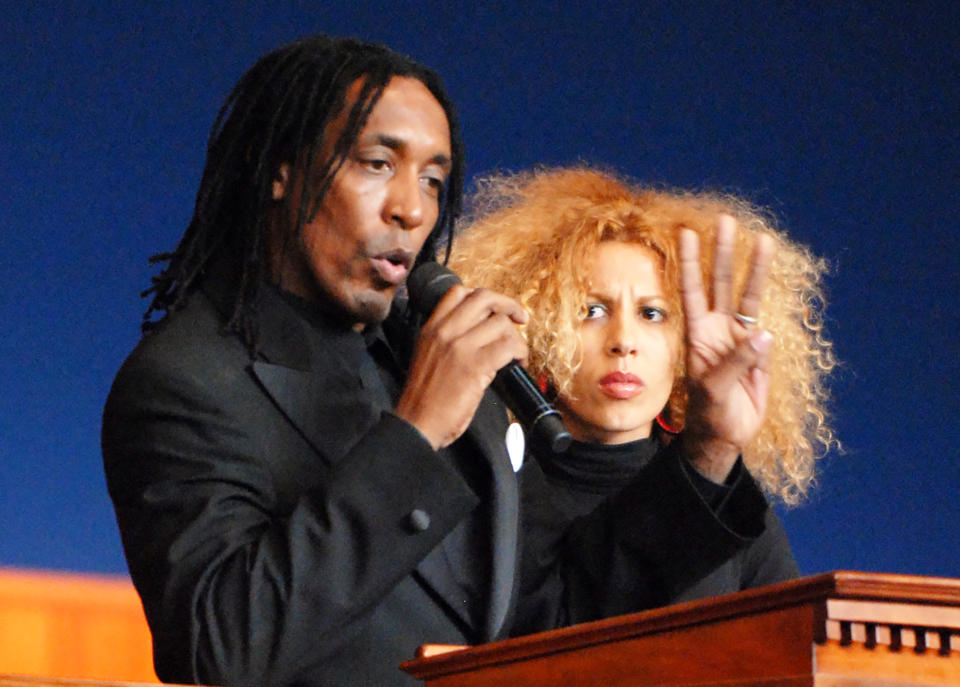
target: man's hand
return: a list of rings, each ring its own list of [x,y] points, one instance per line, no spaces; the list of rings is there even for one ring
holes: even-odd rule
[[[768,362],[772,339],[771,334],[756,327],[762,289],[775,253],[773,239],[766,235],[758,235],[745,288],[738,305],[734,306],[733,285],[733,261],[736,227],[733,217],[722,215],[718,218],[717,239],[713,273],[713,310],[709,309],[701,278],[698,236],[693,232],[685,229],[680,236],[681,286],[686,315],[687,369],[689,397],[684,435],[688,458],[700,473],[717,483],[726,479],[738,456],[757,434],[764,420],[769,383]]]
[[[513,360],[526,360],[527,347],[516,325],[527,322],[528,314],[516,301],[485,289],[472,290],[462,286],[454,286],[442,298],[421,332],[405,387],[395,409],[395,414],[415,426],[436,450],[449,445],[461,435],[469,425],[486,389],[493,380],[498,370]]]

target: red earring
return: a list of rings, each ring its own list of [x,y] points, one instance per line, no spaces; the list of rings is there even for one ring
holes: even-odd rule
[[[536,379],[536,383],[541,392],[545,394],[548,388],[548,380],[547,376],[545,372],[541,372]]]
[[[679,428],[674,428],[668,425],[666,421],[663,417],[663,413],[661,413],[656,416],[656,421],[662,430],[673,435],[677,435],[681,432]]]

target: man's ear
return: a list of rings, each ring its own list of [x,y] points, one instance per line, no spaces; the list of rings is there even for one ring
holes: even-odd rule
[[[290,172],[290,165],[287,163],[281,163],[278,167],[273,181],[272,190],[272,199],[278,201],[284,198],[288,187]]]

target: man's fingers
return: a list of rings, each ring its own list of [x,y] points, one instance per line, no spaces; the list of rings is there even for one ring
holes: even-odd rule
[[[497,371],[512,360],[526,360],[527,348],[517,325],[518,320],[526,320],[526,312],[513,300],[488,291],[471,290],[457,285],[444,296],[421,333],[406,384],[394,410],[395,414],[415,426],[435,448],[446,446],[462,434],[476,410],[485,389],[493,379]]]
[[[453,286],[441,300],[430,319],[430,324],[438,328],[442,327],[450,331],[455,335],[471,328],[493,315],[504,315],[517,324],[524,324],[530,319],[525,309],[513,299],[486,289],[471,289],[461,286]]]
[[[717,218],[716,242],[716,251],[714,257],[713,280],[713,310],[727,314],[732,313],[733,266],[736,230],[736,223],[733,217],[723,214]]]
[[[435,307],[428,320],[428,323],[433,324],[444,320],[472,291],[468,288],[458,284],[451,287],[440,300]]]
[[[688,323],[706,315],[708,307],[702,281],[699,254],[699,237],[693,230],[683,229],[680,234],[679,241],[681,269],[681,289],[683,304]]]
[[[488,317],[461,334],[460,339],[463,350],[472,352],[470,359],[463,361],[466,365],[495,372],[513,360],[525,361],[527,356],[527,345],[512,320],[503,313]]]
[[[751,268],[743,294],[737,312],[745,316],[754,318],[758,317],[763,288],[775,254],[775,246],[773,238],[765,234],[759,234],[756,238],[752,257]]]

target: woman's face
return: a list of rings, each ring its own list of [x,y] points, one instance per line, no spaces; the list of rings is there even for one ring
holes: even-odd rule
[[[675,328],[669,325],[669,319],[680,315],[670,311],[661,286],[659,257],[652,251],[642,245],[608,240],[598,246],[588,278],[588,292],[584,319],[580,324],[579,366],[573,378],[571,393],[558,399],[565,423],[575,439],[594,443],[617,444],[648,437],[655,417],[665,406],[673,386],[675,362],[679,347]]]

